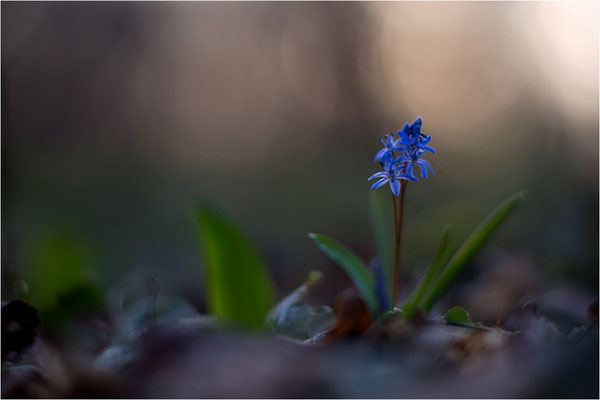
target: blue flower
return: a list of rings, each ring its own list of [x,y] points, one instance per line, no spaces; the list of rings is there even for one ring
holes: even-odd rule
[[[403,148],[400,144],[400,140],[394,140],[393,133],[389,135],[385,135],[385,142],[383,138],[378,139],[385,147],[378,152],[373,160],[376,161],[385,162],[392,158],[393,158],[393,151],[402,152]]]
[[[420,168],[422,178],[426,179],[429,173],[434,174],[432,167],[428,162],[422,159],[423,155],[427,151],[435,154],[435,150],[427,145],[431,140],[431,136],[424,135],[421,131],[423,120],[419,117],[410,124],[406,123],[398,133],[399,139],[395,140],[392,134],[385,136],[385,140],[382,138],[378,139],[385,147],[377,153],[375,160],[380,162],[384,170],[371,176],[369,180],[377,178],[381,178],[370,189],[375,190],[389,182],[392,193],[397,197],[399,194],[401,186],[400,180],[406,180],[417,181],[414,171],[416,166]],[[394,151],[397,152],[397,157],[394,157]]]
[[[419,148],[415,148],[409,153],[409,157],[402,160],[409,163],[407,165],[403,165],[406,167],[406,174],[412,178],[412,179],[417,180],[413,173],[414,166],[418,166],[420,168],[423,179],[426,179],[428,175],[427,170],[434,174],[434,172],[430,164],[426,161],[421,158],[425,151]]]
[[[389,159],[382,163],[381,164],[384,170],[373,175],[367,180],[382,178],[372,185],[371,190],[379,188],[389,182],[391,190],[394,196],[398,196],[400,189],[400,180],[411,180],[416,181],[416,178],[407,174],[402,171],[405,166],[398,164],[404,160],[401,156],[393,160]]]
[[[419,148],[430,152],[435,154],[435,150],[427,145],[431,140],[431,136],[427,136],[421,132],[422,122],[422,118],[419,117],[411,124],[406,123],[400,131],[398,131],[398,135],[400,138],[400,144],[404,145],[405,147],[410,146]]]

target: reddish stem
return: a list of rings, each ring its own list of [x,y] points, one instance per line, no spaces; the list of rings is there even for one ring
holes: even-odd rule
[[[398,291],[398,283],[401,266],[401,260],[400,256],[402,233],[403,210],[404,196],[406,187],[408,182],[405,181],[401,183],[401,187],[398,199],[398,206],[396,206],[395,198],[394,201],[395,233],[396,243],[395,242],[394,263],[394,268],[392,286],[392,303],[395,304],[397,299]]]

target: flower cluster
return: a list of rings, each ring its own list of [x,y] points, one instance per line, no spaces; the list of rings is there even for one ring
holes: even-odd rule
[[[401,130],[397,132],[398,139],[395,139],[393,133],[379,139],[384,146],[384,148],[378,152],[374,160],[379,162],[383,170],[371,176],[368,180],[380,178],[371,188],[373,191],[389,182],[392,193],[397,197],[399,194],[401,185],[400,180],[418,181],[414,173],[414,167],[419,166],[421,175],[425,180],[428,175],[428,169],[431,174],[435,174],[434,173],[430,164],[422,158],[426,150],[435,154],[435,150],[427,145],[431,140],[431,136],[427,136],[421,132],[422,120],[419,116],[412,124],[406,123]]]

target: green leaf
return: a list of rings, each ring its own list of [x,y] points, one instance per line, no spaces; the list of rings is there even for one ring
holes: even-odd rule
[[[441,319],[443,323],[463,327],[488,331],[503,335],[507,335],[511,336],[520,334],[522,331],[513,332],[504,330],[498,327],[489,327],[484,325],[480,322],[472,322],[472,321],[467,311],[457,305],[448,310],[445,314]]]
[[[446,323],[467,324],[472,324],[469,314],[462,308],[458,306],[455,306],[448,310],[444,316],[444,320]]]
[[[377,315],[377,304],[374,278],[367,266],[355,253],[334,239],[325,235],[310,233],[307,235],[314,241],[318,248],[345,270],[354,283],[365,303],[373,315]]]
[[[488,240],[491,236],[499,227],[502,223],[514,210],[518,204],[520,204],[523,198],[523,192],[520,191],[503,202],[490,213],[467,239],[455,253],[437,279],[433,283],[431,288],[427,293],[419,306],[425,311],[430,311],[433,306],[437,301],[446,291],[466,266],[471,259]]]
[[[103,301],[103,296],[94,279],[93,258],[90,245],[80,233],[67,228],[58,228],[46,232],[34,241],[30,252],[27,256],[23,277],[27,284],[27,297],[39,310],[46,325],[57,326],[72,318],[100,307]]]
[[[259,253],[251,242],[238,227],[224,217],[212,206],[205,202],[199,202],[196,211],[198,232],[204,257],[204,269],[206,278],[207,304],[210,312],[215,315],[221,321],[248,328],[259,328],[263,326],[265,317],[273,302],[273,286],[264,263]]]
[[[420,301],[424,296],[432,281],[437,277],[448,258],[450,248],[449,243],[450,224],[447,224],[442,233],[441,238],[434,259],[427,272],[417,287],[413,291],[409,298],[402,308],[404,318],[410,318],[415,312]]]
[[[394,237],[393,226],[393,215],[389,192],[382,190],[370,191],[370,217],[378,256],[381,261],[383,268],[388,296],[388,304],[393,304],[392,298],[393,288],[393,241]]]

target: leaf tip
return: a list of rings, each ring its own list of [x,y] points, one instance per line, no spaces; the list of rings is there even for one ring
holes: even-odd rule
[[[307,236],[309,238],[313,241],[316,243],[314,244],[320,245],[321,243],[321,239],[323,235],[315,233],[308,233]]]
[[[310,286],[313,286],[317,284],[323,279],[323,275],[324,275],[321,271],[317,270],[311,270],[308,275],[307,282]]]
[[[521,189],[514,194],[511,199],[512,201],[519,202],[526,200],[527,196],[527,192],[525,189]]]

